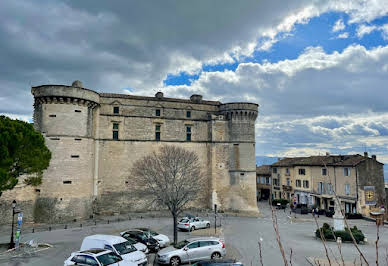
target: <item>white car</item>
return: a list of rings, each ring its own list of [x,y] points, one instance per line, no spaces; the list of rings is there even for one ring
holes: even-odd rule
[[[137,228],[135,229],[140,230],[144,232],[149,234],[149,236],[155,239],[159,244],[160,248],[161,248],[165,247],[169,245],[170,241],[168,237],[168,236],[158,233],[157,232],[152,230],[148,228]]]
[[[141,266],[147,265],[147,257],[143,252],[139,251],[123,237],[111,235],[100,235],[96,234],[98,235],[93,235],[85,237],[83,241],[81,246],[81,250],[99,249],[103,249],[110,250],[121,256],[125,261],[129,261]]]
[[[226,251],[224,242],[221,239],[212,237],[202,237],[200,238],[195,238],[186,240],[179,242],[174,246],[170,246],[166,248],[161,250],[157,253],[156,260],[159,264],[168,264],[172,266],[177,266],[183,263],[191,262],[200,260],[205,259],[211,259],[215,260],[226,256]]]
[[[64,262],[64,266],[75,265],[85,265],[104,266],[108,265],[113,266],[135,266],[138,264],[128,261],[124,261],[121,256],[118,255],[114,252],[109,250],[101,249],[91,249],[93,250],[88,250],[76,252],[72,253],[70,257]]]
[[[206,228],[210,228],[210,221],[202,219],[203,218],[197,217],[193,218],[189,218],[185,217],[180,220],[177,226],[179,230],[180,229],[183,230],[192,231],[197,229]]]

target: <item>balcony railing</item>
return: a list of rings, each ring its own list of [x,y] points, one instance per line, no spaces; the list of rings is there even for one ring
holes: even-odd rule
[[[285,191],[292,191],[293,187],[292,189],[292,186],[288,185],[283,185],[282,187],[284,192]]]

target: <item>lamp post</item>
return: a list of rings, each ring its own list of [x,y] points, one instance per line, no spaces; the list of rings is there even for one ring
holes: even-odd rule
[[[14,238],[14,219],[16,204],[16,200],[13,200],[12,205],[12,222],[11,239],[9,245],[9,249],[11,249],[15,247]]]

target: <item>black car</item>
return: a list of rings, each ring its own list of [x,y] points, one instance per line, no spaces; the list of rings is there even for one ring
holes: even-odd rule
[[[240,262],[236,262],[236,260],[230,259],[219,259],[215,260],[202,260],[192,265],[195,266],[242,266],[244,265]]]
[[[145,232],[138,230],[129,230],[121,234],[124,238],[129,237],[134,239],[141,243],[142,243],[147,246],[148,249],[152,252],[156,252],[160,249],[158,241],[151,237],[149,235],[147,232]]]

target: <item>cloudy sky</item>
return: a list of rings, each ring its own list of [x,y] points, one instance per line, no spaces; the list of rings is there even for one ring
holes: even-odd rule
[[[44,84],[68,84],[77,79],[82,80],[85,87],[105,92],[127,93],[141,95],[151,95],[160,90],[170,97],[188,97],[193,93],[203,94],[204,98],[225,101],[247,101],[259,103],[260,114],[256,123],[257,156],[290,156],[323,154],[328,151],[337,154],[368,153],[376,154],[379,160],[388,164],[388,0],[308,0],[287,1],[283,0],[239,1],[232,0],[158,1],[115,1],[1,0],[0,5],[0,113],[31,121],[32,105],[30,86]]]

